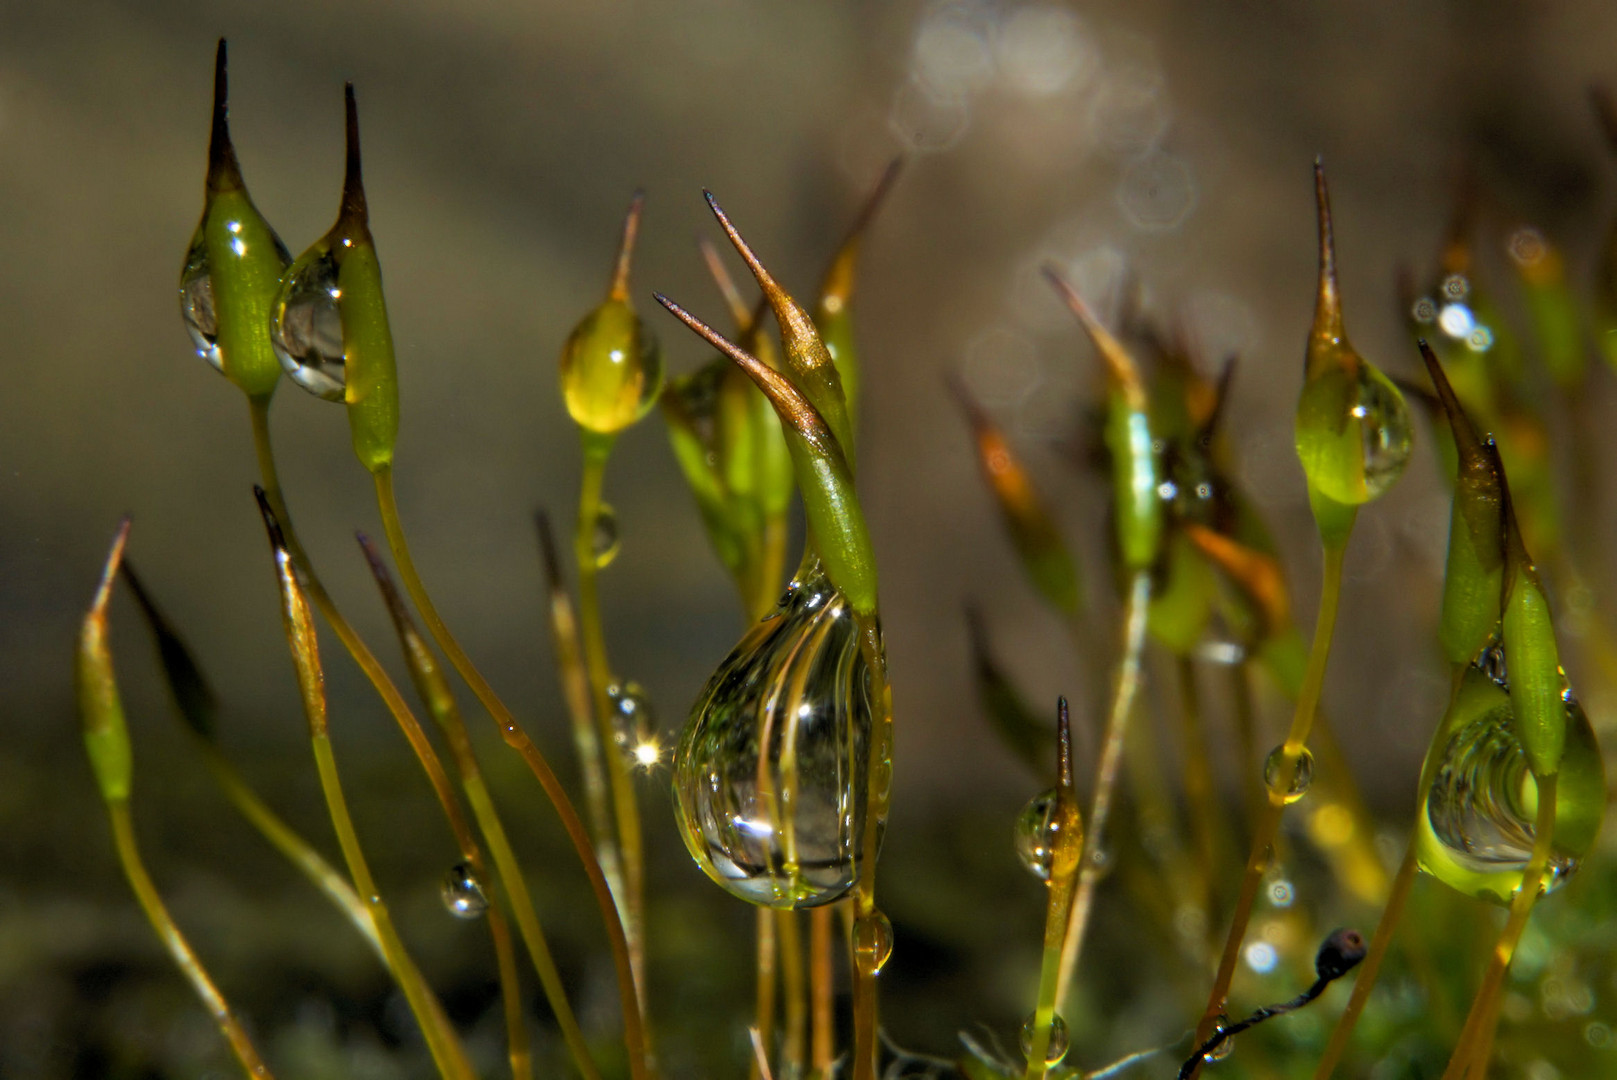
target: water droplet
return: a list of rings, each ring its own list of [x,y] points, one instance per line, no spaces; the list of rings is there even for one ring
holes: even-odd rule
[[[632,753],[635,747],[656,739],[657,731],[655,712],[648,694],[640,684],[631,680],[609,683],[606,692],[611,708],[614,741],[621,750]]]
[[[197,350],[198,355],[219,371],[224,371],[222,355],[217,342],[219,332],[213,292],[211,272],[204,239],[200,230],[187,254],[180,281],[181,315],[186,328]]]
[[[1097,846],[1089,854],[1089,866],[1096,880],[1102,879],[1109,875],[1115,865],[1115,861],[1112,849],[1106,846]]]
[[[1462,274],[1450,274],[1443,279],[1440,288],[1441,295],[1448,301],[1459,301],[1464,299],[1470,291],[1470,281]]]
[[[482,916],[488,908],[488,899],[482,883],[473,867],[467,862],[460,862],[451,867],[444,876],[440,886],[441,897],[447,910],[458,918],[470,920]]]
[[[1438,309],[1436,303],[1428,297],[1421,297],[1414,302],[1411,309],[1411,316],[1418,324],[1429,325],[1436,321],[1438,314]]]
[[[271,342],[284,370],[298,386],[326,400],[341,401],[345,390],[344,341],[339,309],[338,262],[328,247],[307,253],[284,281],[271,320]]]
[[[1230,1037],[1223,1040],[1205,1054],[1202,1059],[1209,1063],[1215,1063],[1223,1060],[1230,1056],[1234,1048],[1234,1038]],[[1230,1018],[1225,1014],[1220,1014],[1215,1025],[1215,1030],[1222,1030],[1230,1025]]]
[[[1333,367],[1308,380],[1299,401],[1296,430],[1297,451],[1311,483],[1332,500],[1356,506],[1380,496],[1399,478],[1408,462],[1413,444],[1412,420],[1405,400],[1395,386],[1367,361],[1359,360],[1356,364]]]
[[[1062,1061],[1069,1049],[1070,1037],[1067,1025],[1059,1014],[1054,1014],[1051,1019],[1045,1061],[1047,1065],[1055,1065]],[[1019,1043],[1024,1058],[1031,1056],[1036,1028],[1036,1013],[1025,1020],[1020,1032]]]
[[[1274,970],[1278,961],[1278,955],[1274,946],[1268,942],[1258,941],[1246,946],[1243,953],[1246,964],[1255,972],[1259,974],[1266,974]]]
[[[1525,269],[1535,267],[1544,261],[1548,253],[1548,246],[1542,233],[1537,229],[1530,227],[1523,227],[1512,234],[1507,244],[1507,249],[1515,264]]]
[[[1473,352],[1485,352],[1492,347],[1494,340],[1494,333],[1488,326],[1477,325],[1466,338],[1466,345]]]
[[[626,301],[609,299],[591,311],[573,330],[563,348],[560,366],[560,381],[565,403],[575,423],[592,431],[609,434],[621,431],[642,418],[655,403],[663,387],[664,371],[659,341]]]
[[[1434,739],[1423,770],[1423,810],[1417,821],[1417,856],[1421,869],[1467,894],[1505,904],[1520,884],[1534,844],[1538,789],[1516,732],[1509,692],[1494,679],[1499,665],[1491,662],[1485,667],[1472,667]],[[1563,884],[1592,846],[1605,806],[1604,769],[1590,724],[1580,705],[1568,696],[1566,750],[1559,769],[1554,840],[1541,890],[1548,893]]]
[[[859,647],[855,621],[845,600],[816,563],[788,588],[774,612],[757,622],[708,680],[680,737],[673,780],[681,833],[693,857],[708,875],[730,892],[753,903],[786,909],[827,903],[845,894],[859,878],[867,797],[872,713],[869,673]]]
[[[621,548],[621,539],[615,510],[608,504],[602,502],[598,509],[591,532],[591,551],[596,569],[603,569],[614,561]]]
[[[854,950],[861,963],[870,963],[873,972],[879,974],[890,958],[894,947],[894,933],[890,920],[879,910],[856,919],[852,938]]]
[[[1447,336],[1456,339],[1465,339],[1476,325],[1474,316],[1469,307],[1460,303],[1449,303],[1442,307],[1438,316],[1438,325]]]
[[[1016,853],[1023,866],[1041,881],[1049,883],[1057,843],[1059,839],[1060,823],[1056,817],[1057,791],[1052,788],[1033,797],[1024,807],[1016,819],[1014,836]]]
[[[1303,797],[1312,781],[1314,768],[1313,756],[1307,748],[1303,748],[1295,763],[1294,769],[1288,769],[1285,757],[1284,746],[1274,748],[1267,758],[1264,767],[1264,782],[1271,792],[1281,796],[1286,804],[1294,803]]]
[[[1291,906],[1295,897],[1293,885],[1288,881],[1281,879],[1271,883],[1268,888],[1268,895],[1270,903],[1275,907],[1284,908]]]

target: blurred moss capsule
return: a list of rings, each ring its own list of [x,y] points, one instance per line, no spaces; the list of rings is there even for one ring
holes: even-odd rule
[[[75,659],[78,705],[86,749],[103,799],[109,803],[128,799],[132,775],[132,754],[123,707],[115,676],[108,642],[107,606],[131,525],[127,516],[117,530],[90,608],[82,624]]]
[[[825,273],[813,320],[840,377],[850,416],[857,418],[862,384],[862,372],[853,332],[851,305],[862,242],[901,169],[903,158],[895,158],[887,167],[868,197]]]
[[[1564,258],[1537,228],[1525,227],[1515,231],[1508,240],[1507,249],[1522,286],[1522,293],[1541,361],[1554,382],[1561,387],[1573,387],[1582,382],[1586,364],[1583,330],[1577,299],[1567,283]]]
[[[1315,172],[1319,219],[1320,263],[1315,319],[1308,343],[1305,382],[1297,410],[1295,432],[1297,451],[1311,489],[1336,503],[1354,507],[1385,493],[1407,465],[1412,445],[1412,427],[1408,409],[1400,392],[1376,367],[1358,355],[1345,336],[1335,268],[1334,240],[1328,195],[1322,166],[1316,161]]]
[[[620,248],[607,298],[582,319],[565,342],[560,363],[560,380],[564,401],[573,420],[585,430],[608,436],[619,433],[643,417],[656,402],[662,388],[663,368],[660,350],[654,334],[639,319],[629,299],[629,272],[643,204],[643,193],[637,191],[626,215]]]
[[[396,364],[377,255],[368,225],[368,213],[362,178],[357,111],[352,83],[345,86],[346,120],[346,166],[341,208],[335,225],[294,261],[286,273],[272,313],[272,340],[282,365],[296,384],[325,399],[346,402],[355,453],[368,470],[377,472],[391,465],[397,437],[399,410]]]
[[[250,397],[266,397],[273,392],[282,373],[267,333],[270,312],[280,287],[281,276],[291,258],[278,236],[257,210],[245,186],[228,130],[227,45],[222,38],[217,47],[212,124],[204,210],[188,249],[179,284],[181,315],[199,355],[228,377]]]

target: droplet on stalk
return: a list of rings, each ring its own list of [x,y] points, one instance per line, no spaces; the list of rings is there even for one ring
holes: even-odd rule
[[[301,259],[286,278],[272,336],[281,365],[293,382],[316,396],[329,401],[342,401],[345,393],[344,342],[340,311],[339,264],[329,246]]]
[[[1320,265],[1314,324],[1308,341],[1305,380],[1296,415],[1296,449],[1311,487],[1335,502],[1352,507],[1372,500],[1386,491],[1405,469],[1412,449],[1412,425],[1406,403],[1397,388],[1374,366],[1356,352],[1345,334],[1336,274],[1333,227],[1322,164],[1316,161],[1315,172],[1319,220]]]
[[[1284,746],[1278,746],[1267,756],[1264,767],[1264,781],[1267,788],[1288,804],[1295,803],[1305,795],[1313,779],[1314,767],[1313,755],[1306,747],[1302,748],[1294,766],[1288,771]]]
[[[1495,679],[1504,669],[1488,652],[1464,674],[1460,690],[1434,737],[1423,771],[1416,840],[1419,868],[1465,894],[1507,905],[1520,884],[1534,844],[1538,788],[1521,743],[1509,691]],[[1555,834],[1541,889],[1546,893],[1559,887],[1577,868],[1592,847],[1603,816],[1606,797],[1604,767],[1589,720],[1569,689],[1563,696],[1567,727],[1566,749],[1558,772]]]
[[[870,680],[851,607],[815,562],[790,585],[776,609],[753,627],[709,679],[682,733],[675,761],[674,784],[681,833],[693,858],[715,882],[749,902],[783,909],[827,904],[846,893],[858,879],[867,799],[872,715]]]
[[[885,914],[878,910],[855,919],[853,931],[853,946],[855,954],[862,962],[868,962],[873,973],[879,974],[891,957],[894,947],[894,934],[892,924]]]
[[[1058,790],[1052,788],[1033,797],[1024,807],[1017,817],[1015,827],[1015,846],[1017,855],[1023,866],[1042,882],[1050,883],[1057,844],[1060,839],[1060,819],[1057,813]]]
[[[1045,1057],[1045,1064],[1054,1066],[1065,1058],[1070,1046],[1070,1036],[1068,1026],[1062,1017],[1058,1014],[1052,1017]],[[1024,1058],[1032,1053],[1034,1036],[1037,1028],[1036,1014],[1027,1017],[1020,1030],[1019,1043]]]
[[[489,903],[484,887],[477,873],[469,862],[460,862],[451,867],[445,874],[440,887],[441,898],[448,912],[458,918],[469,920],[478,918],[486,913]]]
[[[591,552],[596,569],[604,569],[614,561],[621,549],[621,538],[615,509],[603,501],[599,506],[591,531]]]

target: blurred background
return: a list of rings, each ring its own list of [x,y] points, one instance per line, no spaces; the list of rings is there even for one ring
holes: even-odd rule
[[[786,286],[808,296],[865,192],[896,153],[909,161],[866,245],[856,311],[867,373],[860,484],[876,542],[897,709],[895,807],[883,862],[886,905],[899,929],[884,1022],[899,1043],[946,1055],[976,1022],[1011,1037],[1034,989],[1042,895],[1012,857],[1008,822],[1039,783],[991,738],[972,692],[963,604],[981,604],[1000,658],[1041,710],[1057,695],[1095,700],[1064,630],[1028,588],[1000,531],[943,375],[957,370],[1025,455],[1083,558],[1097,639],[1112,637],[1102,486],[1082,460],[1098,366],[1036,270],[1053,259],[1106,311],[1134,275],[1149,313],[1181,323],[1211,359],[1240,354],[1228,420],[1239,476],[1278,533],[1302,625],[1312,625],[1319,562],[1290,428],[1314,283],[1313,156],[1330,167],[1347,323],[1360,350],[1397,376],[1419,370],[1393,284],[1401,263],[1431,273],[1467,161],[1482,193],[1476,238],[1482,271],[1503,270],[1505,237],[1530,224],[1562,246],[1582,291],[1617,201],[1617,170],[1587,103],[1590,84],[1616,78],[1617,9],[1608,4],[1437,0],[1345,5],[923,0],[767,5],[740,2],[90,3],[0,6],[0,849],[0,1076],[228,1075],[209,1024],[165,963],[119,875],[77,733],[70,678],[72,638],[118,515],[134,514],[131,554],[225,699],[224,743],[289,819],[334,852],[314,781],[250,484],[255,475],[244,401],[194,354],[177,316],[176,278],[202,202],[214,41],[231,39],[231,128],[252,196],[295,254],[331,224],[341,178],[341,83],[357,83],[373,229],[385,270],[403,390],[398,493],[423,574],[449,624],[571,782],[574,769],[542,611],[533,509],[570,521],[580,454],[555,381],[560,342],[605,288],[624,207],[637,185],[648,191],[633,292],[676,374],[709,354],[649,299],[659,289],[716,322],[724,313],[693,242],[716,232],[700,196],[709,187]],[[418,1076],[424,1056],[361,943],[223,807],[171,713],[143,627],[120,596],[113,635],[136,742],[135,816],[156,876],[182,924],[290,1072]],[[1422,427],[1413,466],[1391,494],[1361,516],[1326,698],[1369,799],[1400,849],[1422,753],[1448,684],[1432,635],[1449,509]],[[614,665],[647,687],[669,737],[743,624],[653,415],[622,439],[606,483],[624,544],[601,586]],[[455,855],[402,740],[351,664],[328,646],[335,737],[360,825],[407,933],[458,1015],[497,1061],[501,1038],[485,937],[437,907],[437,878]],[[673,1075],[737,1075],[752,920],[695,871],[672,827],[664,773],[645,783],[666,1064]],[[390,635],[350,536],[380,528],[340,410],[286,386],[273,413],[284,478],[305,539],[340,603],[384,655]],[[594,1032],[615,1031],[602,940],[549,808],[488,727],[473,727],[512,824],[531,857],[543,911]],[[1101,977],[1095,992],[1131,1005],[1080,1045],[1087,1062],[1177,1038],[1191,1018],[1182,1001],[1130,988],[1181,978],[1196,999],[1206,976],[1174,966]],[[1252,781],[1215,706],[1212,733],[1227,798]],[[1569,510],[1584,536],[1612,535],[1610,499]],[[1592,416],[1613,416],[1612,380],[1600,371],[1587,384]],[[1134,940],[1122,907],[1102,905],[1119,958]],[[1277,742],[1286,708],[1265,696],[1261,721]],[[1585,696],[1598,725],[1612,702],[1591,685]]]

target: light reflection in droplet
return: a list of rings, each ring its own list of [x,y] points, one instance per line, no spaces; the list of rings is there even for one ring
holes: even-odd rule
[[[999,33],[996,51],[1002,79],[1015,90],[1032,97],[1048,96],[1069,88],[1083,86],[1093,78],[1099,67],[1099,52],[1073,12],[1051,5],[1028,5],[1017,10],[1008,18]]]
[[[1266,974],[1274,969],[1278,961],[1278,955],[1274,947],[1266,942],[1259,941],[1249,944],[1244,951],[1244,958],[1248,967],[1258,974]]]
[[[1196,183],[1188,166],[1181,160],[1163,151],[1151,151],[1132,162],[1124,169],[1117,190],[1118,202],[1127,219],[1138,229],[1153,232],[1169,231],[1177,227],[1189,216],[1199,198]]]
[[[911,72],[915,81],[929,97],[944,103],[960,102],[989,84],[994,76],[994,62],[984,28],[967,19],[960,10],[946,8],[926,19],[918,31],[913,50]]]
[[[1418,324],[1429,325],[1437,319],[1438,311],[1436,303],[1428,297],[1421,297],[1414,302],[1411,308],[1411,316]]]
[[[1153,68],[1140,65],[1126,65],[1109,71],[1093,101],[1092,112],[1094,128],[1102,145],[1119,156],[1135,156],[1154,148],[1165,133],[1170,121],[1170,113],[1160,74]]]
[[[1513,233],[1507,244],[1507,249],[1513,261],[1521,268],[1528,269],[1539,265],[1548,253],[1547,244],[1541,232],[1533,227],[1524,227]]]
[[[964,101],[940,101],[930,97],[918,82],[910,80],[896,91],[889,113],[889,124],[894,133],[909,150],[916,153],[938,152],[948,149],[960,141],[969,125],[969,112]]]
[[[1454,339],[1464,339],[1470,334],[1475,325],[1475,319],[1470,309],[1462,303],[1450,303],[1443,306],[1438,316],[1438,324],[1444,333]]]

